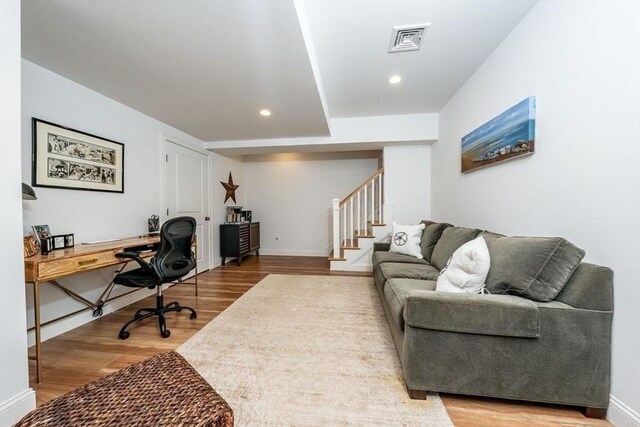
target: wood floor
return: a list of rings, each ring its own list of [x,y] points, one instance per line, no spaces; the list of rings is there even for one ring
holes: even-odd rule
[[[39,405],[89,382],[160,352],[175,349],[252,287],[269,274],[312,275],[324,275],[337,274],[330,272],[327,258],[270,256],[250,256],[239,267],[234,262],[199,275],[199,296],[195,298],[193,286],[177,285],[165,291],[165,302],[176,300],[183,305],[194,307],[198,314],[198,319],[190,320],[187,311],[168,315],[167,322],[172,335],[167,339],[160,338],[156,322],[148,321],[131,328],[131,337],[126,340],[117,339],[117,334],[121,326],[129,320],[138,308],[155,306],[155,297],[149,297],[121,310],[104,316],[90,323],[43,342],[43,379],[40,385],[35,385],[35,364],[30,364],[30,379]],[[476,398],[452,395],[440,395],[455,426],[611,426],[607,421],[586,418],[578,409],[547,405],[538,405],[494,399]],[[371,275],[367,273],[348,273],[348,275]]]

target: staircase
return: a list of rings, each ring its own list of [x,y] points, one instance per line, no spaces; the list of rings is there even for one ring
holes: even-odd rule
[[[333,238],[332,251],[329,257],[331,270],[348,271],[367,271],[371,269],[371,256],[374,243],[383,239],[391,231],[385,220],[385,210],[383,206],[383,170],[382,168],[342,199],[333,199]]]

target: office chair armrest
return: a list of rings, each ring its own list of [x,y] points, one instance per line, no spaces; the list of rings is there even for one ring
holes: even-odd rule
[[[149,263],[148,263],[141,258],[137,252],[121,252],[115,254],[115,257],[129,259],[137,262],[143,270],[151,272],[153,270]]]

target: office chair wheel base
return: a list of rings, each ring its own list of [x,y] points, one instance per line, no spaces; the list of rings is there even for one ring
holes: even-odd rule
[[[170,330],[163,330],[165,331],[161,331],[161,335],[163,338],[167,338],[169,337],[171,333]]]
[[[130,333],[126,331],[121,331],[119,334],[119,338],[123,340],[127,339],[130,335]]]
[[[196,319],[197,317],[197,316],[196,312],[192,312],[190,315],[190,319]]]

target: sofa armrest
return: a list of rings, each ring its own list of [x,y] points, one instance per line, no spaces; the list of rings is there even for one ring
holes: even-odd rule
[[[373,246],[373,251],[383,251],[388,252],[391,244],[387,242],[375,242]]]
[[[406,325],[417,328],[451,332],[485,335],[530,338],[537,338],[540,334],[540,316],[538,308],[534,302],[520,297],[507,295],[464,294],[415,290],[406,299],[403,313]]]

